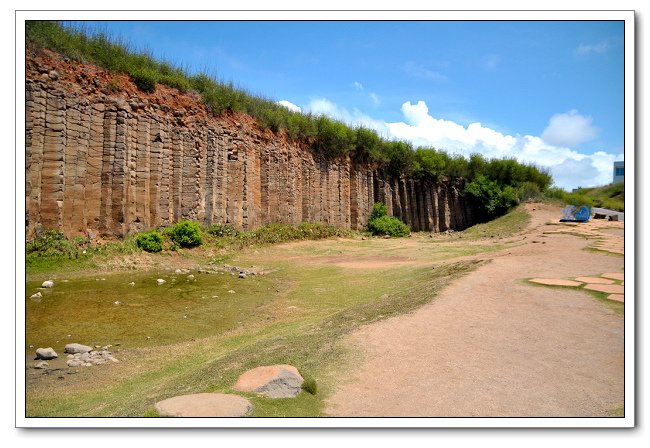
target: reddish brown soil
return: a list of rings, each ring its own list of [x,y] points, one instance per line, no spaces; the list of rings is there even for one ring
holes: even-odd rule
[[[624,354],[623,349],[624,319],[585,292],[555,287],[533,286],[521,280],[528,278],[573,278],[583,275],[622,271],[623,258],[582,250],[591,242],[578,236],[562,234],[541,235],[548,227],[545,223],[558,218],[556,208],[529,206],[533,218],[522,245],[488,257],[493,261],[448,286],[436,300],[410,314],[365,326],[348,338],[346,344],[360,354],[354,366],[349,366],[349,376],[337,385],[335,393],[328,402],[327,414],[339,416],[555,416],[607,416],[607,410],[623,404]],[[547,244],[531,244],[534,238],[543,239]]]

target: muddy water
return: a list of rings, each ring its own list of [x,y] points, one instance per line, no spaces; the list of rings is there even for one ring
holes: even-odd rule
[[[217,274],[200,274],[193,271],[194,279],[188,278],[188,274],[175,274],[170,271],[150,271],[141,273],[123,272],[100,276],[57,279],[52,289],[40,289],[42,281],[27,281],[26,288],[26,350],[31,353],[38,347],[53,347],[60,355],[66,343],[75,342],[90,345],[120,344],[123,348],[165,344],[223,333],[258,319],[265,319],[263,306],[273,301],[276,290],[273,279],[262,276],[250,276],[243,280],[225,273]],[[41,291],[43,297],[37,301],[29,297],[37,291]],[[163,278],[167,283],[157,286],[157,278]]]

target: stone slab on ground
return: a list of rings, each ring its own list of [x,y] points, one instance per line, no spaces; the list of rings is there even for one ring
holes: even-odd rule
[[[622,273],[605,273],[601,275],[601,277],[609,279],[624,281],[624,274]]]
[[[610,294],[608,297],[609,300],[619,301],[620,302],[624,302],[624,294]]]
[[[592,284],[588,284],[583,288],[586,289],[596,291],[613,294],[624,294],[624,286],[620,285],[608,285]]]
[[[574,280],[579,281],[584,283],[593,284],[614,284],[614,281],[609,279],[597,277],[590,277],[584,276],[586,277],[578,277]]]
[[[271,398],[281,398],[294,397],[300,393],[303,379],[296,367],[289,365],[274,365],[272,366],[261,366],[250,370],[242,374],[238,379],[233,389],[240,391],[259,393]]]
[[[70,343],[72,344],[67,344],[65,347],[65,353],[73,354],[80,353],[87,353],[91,351],[92,351],[92,347],[84,345],[77,343]]]
[[[536,278],[529,280],[531,282],[545,285],[554,286],[559,286],[578,287],[582,285],[582,283],[577,281],[568,280],[562,279],[549,279]]]
[[[252,404],[246,399],[237,395],[217,393],[200,393],[173,397],[162,401],[155,404],[155,409],[160,415],[170,417],[239,417],[243,416],[252,410]]]

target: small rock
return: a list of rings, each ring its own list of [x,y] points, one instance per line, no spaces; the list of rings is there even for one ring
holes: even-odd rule
[[[86,353],[91,351],[93,347],[91,347],[76,343],[71,343],[73,344],[67,344],[65,347],[65,353],[70,353],[74,354],[79,353]]]
[[[194,275],[191,274],[187,276],[188,281],[189,280],[193,280],[195,279]]]
[[[30,299],[34,299],[37,300],[42,298],[42,294],[40,291],[30,296]]]
[[[260,393],[271,398],[279,398],[294,397],[300,393],[303,379],[296,367],[289,365],[274,365],[272,366],[263,366],[255,368],[244,373],[239,377],[233,389],[240,391]]]
[[[234,294],[236,292],[233,290],[228,290],[228,293]]]
[[[59,77],[59,73],[57,71],[53,70],[49,72],[49,75],[50,79],[55,80],[57,80]]]
[[[181,269],[176,269],[174,272],[177,274],[181,274],[182,273]]]
[[[42,288],[52,288],[54,286],[54,282],[52,280],[48,280],[42,283]]]
[[[70,353],[67,357],[67,359],[75,359],[75,355],[71,354]]]
[[[91,363],[87,362],[83,364],[83,366],[87,367],[91,367],[94,365]]]
[[[167,282],[163,279],[157,279],[157,285],[159,285],[159,286],[164,284],[165,283]]]
[[[34,365],[34,368],[39,369],[45,369],[50,366],[49,365],[46,361],[40,361]]]
[[[68,367],[77,367],[81,365],[81,362],[77,361],[78,360],[70,359],[72,360],[68,360],[66,363]]]
[[[119,305],[122,303],[120,301],[116,301],[115,300],[114,305]]]
[[[135,286],[135,282],[131,282],[130,281],[129,286],[134,287]]]
[[[53,359],[58,357],[57,353],[50,347],[46,348],[38,348],[36,351],[36,359],[47,360]]]
[[[103,359],[99,358],[95,359],[94,358],[92,362],[96,365],[106,364],[104,363],[107,362]]]
[[[241,272],[240,272],[238,277],[242,279],[245,279],[247,277],[246,274],[247,273]]]
[[[107,359],[115,363],[118,363],[121,362],[117,359],[111,356],[112,357],[110,357]]]

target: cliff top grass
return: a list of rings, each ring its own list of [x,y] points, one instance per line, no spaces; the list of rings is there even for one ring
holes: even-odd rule
[[[374,130],[361,127],[351,127],[341,122],[322,115],[294,112],[268,98],[235,87],[232,82],[222,82],[204,73],[191,74],[171,63],[154,59],[151,54],[134,51],[128,43],[104,34],[91,35],[83,30],[69,28],[56,21],[27,21],[25,30],[28,50],[36,51],[40,48],[47,48],[80,63],[95,64],[110,72],[127,73],[140,90],[149,92],[154,91],[157,84],[163,84],[177,89],[181,92],[194,91],[200,95],[207,108],[216,116],[228,111],[244,113],[253,117],[262,129],[269,129],[274,132],[285,132],[289,138],[306,143],[316,155],[328,158],[336,158],[349,155],[362,163],[367,163],[391,175],[425,179],[435,182],[462,178],[471,180],[481,175],[501,185],[510,185],[518,188],[525,182],[533,183],[542,192],[551,184],[551,177],[545,169],[520,163],[513,159],[496,159],[488,160],[476,153],[468,159],[460,155],[451,155],[443,150],[427,147],[414,148],[410,142],[382,139]]]

